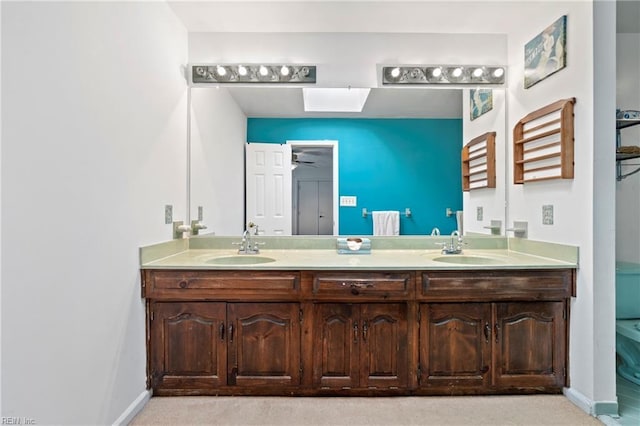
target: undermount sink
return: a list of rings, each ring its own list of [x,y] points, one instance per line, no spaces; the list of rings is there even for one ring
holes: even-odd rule
[[[488,257],[479,256],[471,255],[444,255],[432,259],[435,261],[454,264],[473,265],[487,265],[500,264],[505,262],[499,259]]]
[[[210,264],[223,265],[248,265],[269,263],[275,261],[275,259],[268,257],[263,256],[243,255],[231,255],[227,256],[217,257],[206,260],[206,263]]]

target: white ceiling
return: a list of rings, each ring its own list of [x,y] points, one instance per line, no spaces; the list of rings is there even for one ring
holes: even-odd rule
[[[433,89],[417,88],[413,89],[395,88],[376,88],[372,89],[361,113],[307,113],[303,111],[302,90],[298,88],[246,87],[228,87],[229,92],[248,117],[348,117],[371,118],[460,118],[462,114],[462,91],[458,89]]]

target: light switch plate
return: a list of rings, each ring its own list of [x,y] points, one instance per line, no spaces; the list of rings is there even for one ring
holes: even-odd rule
[[[340,206],[344,206],[355,207],[357,204],[357,197],[355,196],[340,196]]]
[[[165,205],[165,224],[171,224],[173,220],[172,217],[172,205]]]
[[[543,205],[542,208],[542,221],[543,225],[553,225],[554,221],[554,218],[553,205]]]
[[[482,206],[478,206],[476,209],[476,220],[479,221],[483,221],[483,208]]]

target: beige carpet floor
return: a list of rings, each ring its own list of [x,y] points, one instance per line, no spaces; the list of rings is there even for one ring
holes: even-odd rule
[[[228,397],[153,397],[130,424],[135,426],[146,425],[343,425],[349,426],[362,425],[569,425],[603,425],[600,421],[581,410],[561,395],[542,395],[538,396],[503,396],[344,398]]]

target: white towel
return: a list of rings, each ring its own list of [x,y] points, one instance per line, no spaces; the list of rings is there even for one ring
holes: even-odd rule
[[[372,211],[373,223],[373,235],[386,235],[395,236],[399,235],[400,222],[399,217],[400,219],[399,211]]]

